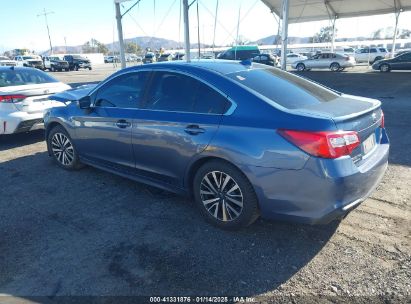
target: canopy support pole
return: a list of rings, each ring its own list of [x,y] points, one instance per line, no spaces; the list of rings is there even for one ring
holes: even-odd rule
[[[337,15],[334,15],[334,17],[332,21],[332,32],[331,47],[331,51],[333,54],[335,47],[335,39],[336,25]]]
[[[191,58],[190,57],[190,43],[189,24],[189,7],[188,0],[183,0],[183,6],[184,26],[184,35],[185,49],[185,53],[186,61],[189,62],[190,62]]]
[[[286,59],[288,43],[288,29],[289,9],[289,0],[283,0],[282,17],[282,38],[281,59],[281,68],[282,70],[286,70]]]
[[[395,25],[393,39],[392,45],[391,56],[393,58],[395,56],[396,42],[397,37],[398,25],[400,14],[402,10],[401,9],[395,12]]]

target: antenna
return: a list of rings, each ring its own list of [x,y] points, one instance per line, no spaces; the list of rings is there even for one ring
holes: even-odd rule
[[[55,14],[54,13],[53,11],[46,12],[46,9],[44,8],[42,13],[37,14],[37,17],[43,16],[45,17],[45,21],[48,35],[50,48],[50,54],[53,54],[53,50],[52,45],[50,34],[48,22],[47,15],[51,14]]]

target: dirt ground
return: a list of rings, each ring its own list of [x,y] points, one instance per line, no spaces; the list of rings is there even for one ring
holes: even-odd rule
[[[205,223],[191,202],[184,198],[162,191],[89,167],[76,172],[67,172],[57,167],[47,155],[42,131],[0,137],[0,294],[6,295],[3,302],[28,301],[43,302],[43,296],[50,300],[63,296],[134,296],[138,295],[153,296],[250,296],[257,302],[273,302],[318,303],[352,302],[369,303],[411,302],[410,208],[411,192],[411,73],[354,73],[308,72],[303,75],[343,92],[377,98],[382,101],[391,143],[390,165],[380,186],[361,206],[349,214],[344,220],[324,226],[309,226],[259,220],[249,228],[238,232],[221,231]],[[83,82],[72,77],[73,82]]]

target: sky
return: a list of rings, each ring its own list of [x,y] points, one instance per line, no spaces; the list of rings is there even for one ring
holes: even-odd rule
[[[64,46],[66,41],[67,45],[81,45],[92,38],[105,43],[109,43],[117,39],[115,12],[113,0],[0,0],[0,19],[2,23],[0,31],[0,52],[16,48],[27,48],[38,51],[48,50],[49,45],[44,16],[38,16],[45,9],[52,14],[47,15],[51,38],[53,46]],[[240,16],[239,35],[250,41],[254,41],[277,33],[277,22],[266,6],[259,0],[220,0],[217,21],[215,45],[227,45],[235,40],[237,33],[237,24]],[[180,0],[143,0],[123,17],[123,30],[125,39],[139,36],[154,36],[183,42],[183,18],[180,14]],[[345,37],[370,36],[377,29],[394,25],[394,14],[376,16],[341,19],[337,20],[338,37]],[[213,40],[216,0],[199,0],[200,38],[201,43],[212,44]],[[322,21],[289,25],[289,35],[304,37],[315,35],[322,26],[330,25],[330,21]],[[197,18],[197,8],[195,3],[190,9],[190,34],[191,42],[197,42],[198,35]],[[400,17],[399,28],[411,29],[411,12],[403,12]],[[132,5],[136,0],[123,3],[122,12]]]

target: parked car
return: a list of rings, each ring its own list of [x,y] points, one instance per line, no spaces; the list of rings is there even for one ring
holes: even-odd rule
[[[256,56],[251,60],[254,62],[263,64],[273,66],[277,66],[277,62],[276,58],[272,55],[268,54],[261,54]]]
[[[47,56],[43,58],[44,62],[44,69],[52,71],[69,71],[69,64],[67,61],[63,60],[62,60],[57,56]]]
[[[68,62],[69,64],[69,69],[71,70],[75,70],[77,71],[82,68],[92,70],[92,68],[90,60],[79,55],[65,55],[63,58],[63,60]]]
[[[411,52],[401,53],[400,55],[390,59],[386,59],[377,61],[371,67],[375,70],[379,70],[382,72],[389,72],[393,70],[411,70]]]
[[[361,48],[356,50],[354,55],[355,57],[356,62],[360,63],[364,62],[368,62],[372,63],[379,60],[384,59],[385,57],[388,53],[387,49],[382,47],[374,47],[370,48],[366,47],[368,48]]]
[[[171,61],[173,57],[172,56],[171,54],[167,53],[163,54],[162,54],[159,56],[157,61],[160,62],[167,61]]]
[[[8,58],[9,57],[4,56],[0,56],[0,66],[16,66],[17,64],[17,62]]]
[[[72,90],[65,100],[77,100],[64,107],[50,109],[45,115],[47,145],[50,156],[64,169],[73,170],[88,164],[128,178],[182,194],[192,195],[205,218],[218,227],[234,229],[249,225],[260,215],[266,218],[293,220],[308,223],[325,223],[342,216],[359,205],[377,186],[387,167],[389,145],[379,100],[352,96],[336,92],[293,74],[266,65],[204,60],[188,64],[177,62],[135,66],[117,72],[86,93]],[[66,92],[56,95],[63,101]]]
[[[234,46],[227,50],[221,53],[217,56],[218,59],[233,60],[242,60],[251,59],[257,56],[261,53],[258,47],[259,46],[240,45],[242,46]]]
[[[33,55],[25,55],[23,56],[15,56],[14,59],[17,63],[17,66],[27,67],[31,67],[36,68],[43,70],[44,68],[43,62],[39,56]]]
[[[118,57],[119,56],[105,56],[104,59],[104,63],[111,63],[118,62],[120,61]]]
[[[151,52],[147,52],[149,53],[146,53],[143,59],[143,64],[154,63],[157,61],[157,58],[155,54]]]
[[[175,53],[172,60],[174,61],[175,60],[183,60],[185,55],[184,53]]]
[[[300,54],[294,53],[289,53],[291,54],[287,54],[287,64],[292,64],[296,62],[296,61],[300,61],[308,59],[307,57]]]
[[[317,69],[329,69],[334,72],[343,70],[348,67],[353,67],[356,65],[355,58],[344,55],[333,53],[320,53],[308,59],[304,60],[297,61],[291,66],[299,71],[310,70],[314,68]]]
[[[19,67],[0,67],[0,135],[9,134],[34,130],[43,127],[43,114],[46,109],[55,106],[61,106],[62,103],[48,100],[48,97],[52,94],[66,90],[70,88],[68,85],[60,82],[48,74],[33,68]]]

